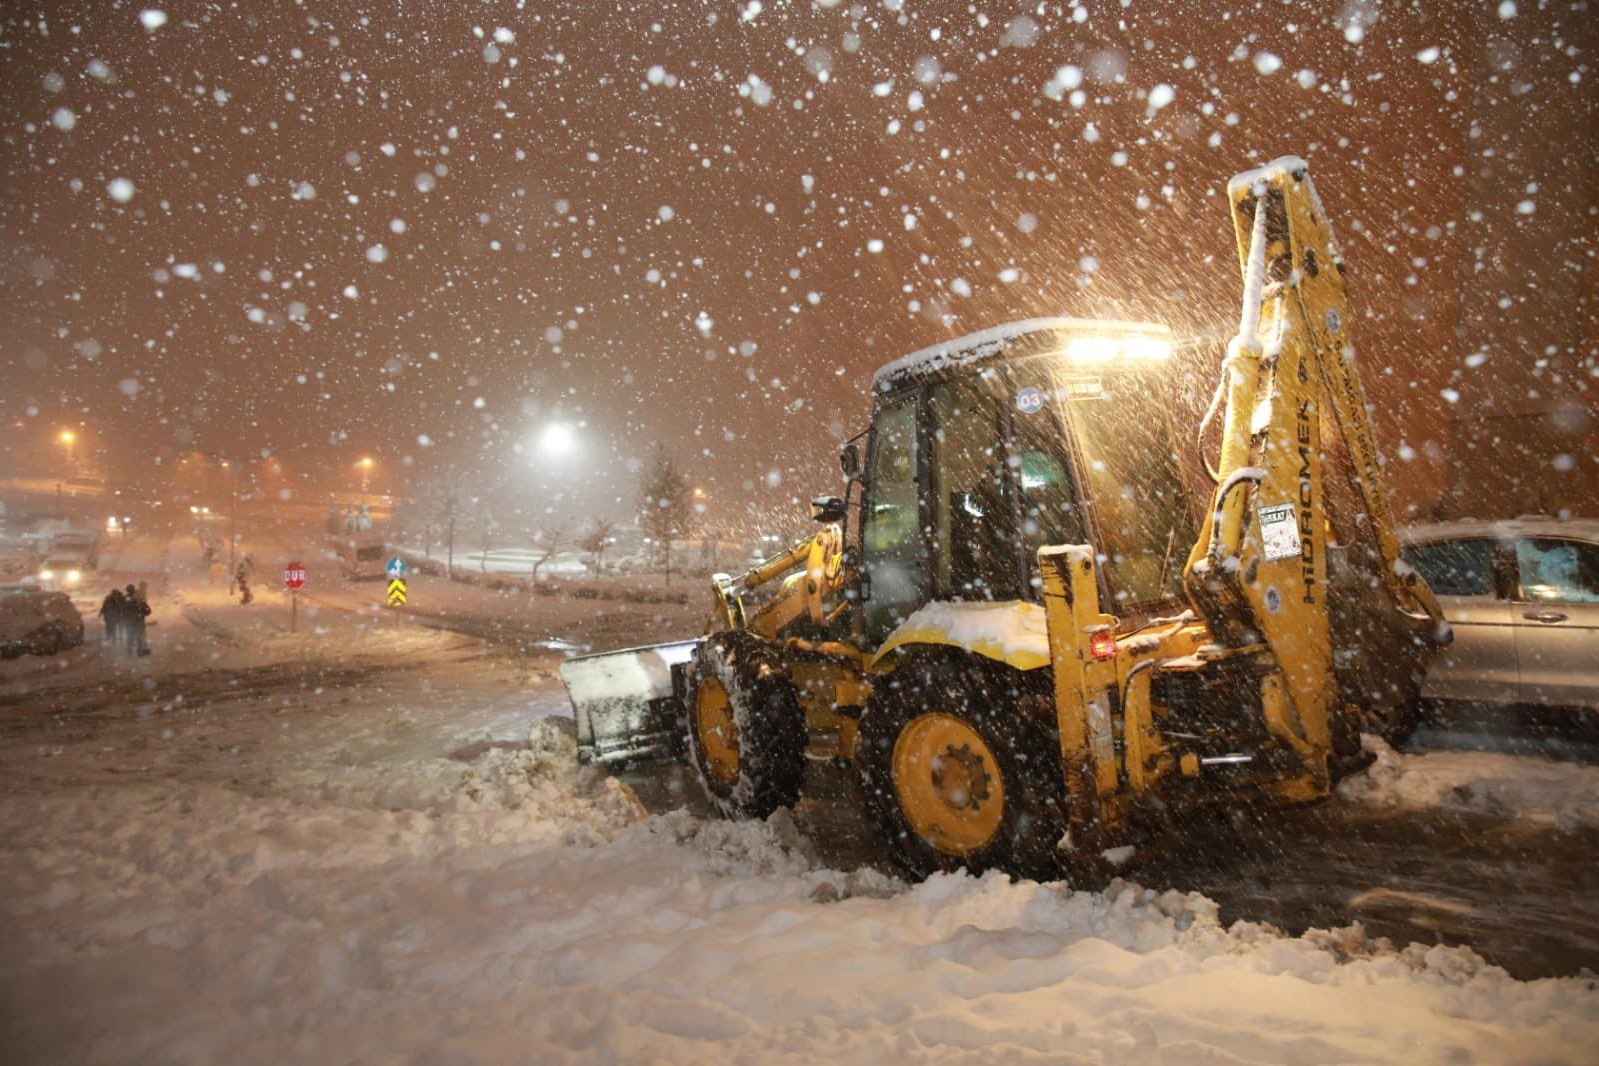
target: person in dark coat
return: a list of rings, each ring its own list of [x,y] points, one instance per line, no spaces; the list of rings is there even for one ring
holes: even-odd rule
[[[125,627],[127,649],[130,656],[140,656],[150,654],[146,640],[146,620],[151,610],[142,590],[131,584],[125,590]]]
[[[250,559],[248,555],[239,560],[235,575],[235,582],[240,594],[240,605],[252,603],[253,594],[248,581],[250,565]]]
[[[130,621],[136,631],[137,655],[144,656],[151,654],[147,639],[147,621],[152,612],[148,599],[148,587],[146,582],[141,581],[136,588],[136,606],[130,608]]]
[[[98,614],[104,625],[104,641],[114,645],[123,637],[121,632],[126,620],[126,597],[122,590],[113,587],[104,598]]]

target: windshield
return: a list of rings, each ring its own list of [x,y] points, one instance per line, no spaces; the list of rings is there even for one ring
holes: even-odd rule
[[[1113,366],[1085,370],[1050,354],[1012,365],[1025,534],[1031,549],[1046,544],[1095,542],[1117,608],[1157,602],[1179,594],[1182,564],[1195,533],[1188,494],[1182,483],[1167,412],[1158,384],[1148,372]],[[1078,451],[1074,459],[1063,445],[1062,425],[1072,426]],[[1080,498],[1072,483],[1081,478]]]

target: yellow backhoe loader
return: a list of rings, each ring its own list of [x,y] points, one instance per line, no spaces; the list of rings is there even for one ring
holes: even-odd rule
[[[998,867],[1035,875],[1099,863],[1101,855],[1202,806],[1301,803],[1327,796],[1339,773],[1359,763],[1361,731],[1403,732],[1426,657],[1450,636],[1427,584],[1402,562],[1350,336],[1344,264],[1304,161],[1288,157],[1232,179],[1228,191],[1244,279],[1243,311],[1199,438],[1221,417],[1210,504],[1200,512],[1181,472],[1170,414],[1172,338],[1162,326],[1065,319],[1027,320],[931,348],[884,366],[875,377],[871,429],[844,447],[845,496],[814,500],[815,536],[741,576],[713,578],[711,621],[699,639],[572,659],[563,665],[585,760],[612,765],[686,757],[720,813],[760,818],[799,799],[807,757],[847,762],[886,844],[911,872]]]

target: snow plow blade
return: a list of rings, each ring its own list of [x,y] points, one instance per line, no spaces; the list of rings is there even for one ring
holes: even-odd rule
[[[677,760],[683,748],[682,711],[673,689],[672,667],[690,660],[698,639],[568,658],[558,669],[573,705],[576,720],[579,762],[614,767],[633,766]]]

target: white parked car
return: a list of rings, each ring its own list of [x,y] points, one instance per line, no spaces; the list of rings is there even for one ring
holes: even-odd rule
[[[1454,642],[1438,655],[1423,684],[1422,698],[1437,700],[1512,703],[1599,710],[1599,519],[1528,518],[1502,522],[1465,521],[1406,529],[1404,557],[1428,580],[1454,630]]]

